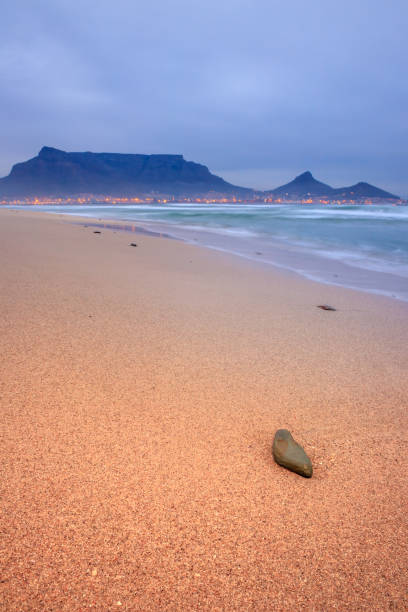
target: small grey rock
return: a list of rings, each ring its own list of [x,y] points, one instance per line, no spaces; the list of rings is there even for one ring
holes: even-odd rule
[[[275,435],[272,448],[273,457],[278,464],[304,477],[309,478],[312,476],[313,470],[312,463],[302,447],[294,440],[290,432],[285,429],[279,429]]]
[[[329,305],[325,304],[321,305],[316,306],[320,309],[328,311],[336,311],[336,308],[333,307]]]

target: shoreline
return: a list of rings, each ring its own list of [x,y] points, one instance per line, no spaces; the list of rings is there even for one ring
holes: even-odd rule
[[[100,234],[53,214],[0,209],[1,318],[2,496],[2,577],[0,597],[4,609],[37,610],[128,609],[279,610],[404,610],[407,603],[407,486],[408,307],[406,302],[314,282],[227,254],[178,241],[137,234],[137,248],[130,248],[127,234],[108,229]],[[270,453],[274,432],[283,426],[290,430],[312,459],[315,475],[308,481],[276,465]],[[317,304],[334,305],[336,312],[319,311]]]
[[[391,273],[367,268],[360,268],[329,257],[325,257],[311,250],[304,253],[297,251],[293,244],[287,244],[281,253],[282,245],[276,240],[269,245],[269,258],[265,259],[265,252],[254,251],[255,245],[245,247],[242,243],[239,248],[230,244],[228,248],[223,244],[217,244],[211,231],[197,231],[190,227],[189,235],[180,234],[178,226],[155,220],[130,220],[114,218],[100,218],[96,216],[76,215],[72,213],[55,211],[31,211],[26,208],[21,210],[36,214],[64,217],[70,220],[89,225],[93,223],[102,224],[106,229],[144,233],[148,235],[181,241],[191,245],[215,251],[221,254],[240,258],[262,267],[269,268],[316,283],[369,294],[408,303],[408,290],[403,291],[402,278]],[[375,279],[383,288],[369,286]],[[398,290],[392,286],[392,282],[399,284]],[[333,277],[344,279],[341,283]],[[256,248],[263,248],[260,242]],[[303,268],[299,267],[301,259]]]

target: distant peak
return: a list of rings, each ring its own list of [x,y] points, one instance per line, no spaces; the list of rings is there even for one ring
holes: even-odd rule
[[[298,179],[302,180],[306,180],[315,179],[310,171],[305,171],[305,172],[301,174],[296,177],[296,181]]]
[[[290,182],[273,190],[274,193],[281,193],[295,195],[298,197],[303,195],[308,196],[315,196],[326,195],[332,192],[332,188],[329,186],[315,179],[310,171],[305,171]]]

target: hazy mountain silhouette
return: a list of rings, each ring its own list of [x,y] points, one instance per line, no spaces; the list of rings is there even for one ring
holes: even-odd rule
[[[326,197],[330,199],[356,199],[370,198],[399,199],[395,195],[364,182],[360,182],[353,186],[335,189],[315,179],[309,170],[304,172],[288,183],[274,189],[263,192],[247,188],[235,186],[210,172],[206,166],[185,160],[182,155],[156,155],[77,152],[70,153],[49,147],[43,147],[37,156],[27,161],[14,165],[9,175],[0,180],[0,197],[8,198],[76,195],[81,194],[124,196],[134,196],[150,194],[163,194],[196,198],[211,193],[223,194],[228,197],[236,197],[249,200],[255,197],[260,199],[264,196],[281,197],[289,199],[304,199],[310,197]]]
[[[365,182],[360,182],[350,187],[334,188],[315,179],[310,171],[306,171],[290,182],[265,193],[278,196],[281,195],[290,198],[301,198],[325,196],[334,199],[349,199],[372,198],[397,199],[399,197]]]
[[[334,189],[332,193],[333,193],[340,198],[346,199],[352,197],[382,198],[387,199],[398,199],[398,196],[392,194],[379,188],[365,182],[359,182],[353,186],[347,187]]]
[[[88,193],[94,194],[132,195],[154,192],[191,195],[211,192],[234,193],[241,195],[253,194],[253,190],[234,186],[215,175],[211,174],[206,166],[184,160],[183,155],[158,155],[76,152],[70,153],[49,147],[43,147],[37,156],[27,161],[14,165],[8,177],[0,179],[0,196],[40,196]]]
[[[328,195],[333,192],[333,188],[328,185],[316,180],[313,176],[310,171],[306,171],[287,184],[283,185],[272,190],[268,193],[303,197],[309,195],[313,196]]]

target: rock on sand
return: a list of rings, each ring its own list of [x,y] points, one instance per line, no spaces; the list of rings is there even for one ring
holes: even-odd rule
[[[312,463],[302,447],[294,440],[290,432],[285,429],[279,429],[276,433],[274,438],[272,450],[273,456],[276,462],[280,465],[298,474],[308,478],[312,476],[313,470]]]

